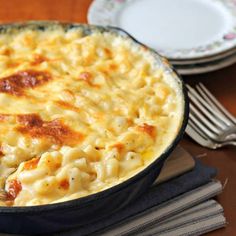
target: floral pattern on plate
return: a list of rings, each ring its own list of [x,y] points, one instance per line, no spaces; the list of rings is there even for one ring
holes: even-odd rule
[[[212,1],[218,4],[225,8],[228,12],[234,19],[234,24],[230,30],[224,34],[217,38],[218,39],[210,42],[211,43],[205,44],[200,46],[187,49],[165,50],[158,50],[159,53],[171,59],[178,60],[176,59],[201,58],[207,56],[212,56],[230,49],[236,47],[236,0],[206,0],[208,1]],[[136,0],[94,0],[91,5],[88,12],[88,22],[92,24],[101,25],[110,25],[114,26],[119,27],[118,19],[118,15],[119,11],[129,3]]]

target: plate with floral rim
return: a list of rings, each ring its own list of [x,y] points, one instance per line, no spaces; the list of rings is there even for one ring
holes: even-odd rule
[[[94,0],[90,6],[88,13],[88,23],[98,25],[110,25],[122,28],[127,31],[141,42],[153,48],[161,54],[172,60],[187,59],[194,59],[207,57],[216,55],[236,47],[236,0]]]
[[[176,65],[182,65],[182,66],[195,64],[196,65],[204,63],[208,63],[213,62],[217,60],[221,60],[226,59],[232,55],[234,55],[236,52],[236,47],[221,53],[215,55],[209,56],[204,57],[195,59],[185,59],[173,60],[171,59],[169,60],[171,64]]]
[[[216,60],[211,62],[203,63],[188,65],[174,65],[174,67],[180,75],[190,75],[207,73],[219,70],[230,66],[236,63],[236,53],[233,54],[223,59]]]

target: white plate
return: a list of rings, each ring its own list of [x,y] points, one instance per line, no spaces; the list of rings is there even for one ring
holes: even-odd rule
[[[178,60],[168,60],[172,63],[170,64],[179,65],[186,66],[184,65],[198,64],[207,63],[213,62],[217,60],[224,59],[236,53],[236,48],[233,48],[233,49],[225,51],[226,52],[221,53],[208,57],[199,58],[195,59],[190,59],[182,60],[184,59]]]
[[[193,65],[185,65],[179,66],[181,65],[175,65],[174,67],[180,75],[189,75],[206,73],[218,70],[227,67],[236,63],[236,53],[234,53],[234,54],[230,56],[220,60],[217,60],[213,62],[209,63],[205,63]]]
[[[236,0],[94,0],[88,12],[88,22],[91,24],[106,25],[110,25],[123,28],[140,41],[155,49],[160,53],[170,59],[188,59],[199,58],[219,54],[236,46]]]

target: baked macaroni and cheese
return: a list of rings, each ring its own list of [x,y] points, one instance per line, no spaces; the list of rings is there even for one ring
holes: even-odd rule
[[[27,28],[4,31],[0,35],[0,184],[7,192],[7,201],[1,202],[1,205],[14,206],[25,206],[46,204],[60,202],[78,198],[98,192],[120,183],[136,174],[157,158],[170,144],[178,132],[181,125],[183,113],[183,100],[181,89],[171,74],[166,72],[156,63],[156,59],[146,48],[135,43],[130,39],[113,33],[105,32],[95,32],[85,37],[79,27],[66,30],[59,26],[44,30],[36,30]]]

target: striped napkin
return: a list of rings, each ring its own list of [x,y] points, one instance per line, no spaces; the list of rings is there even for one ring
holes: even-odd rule
[[[211,182],[177,197],[160,205],[153,207],[141,213],[129,218],[124,221],[105,230],[97,233],[97,235],[108,236],[112,235],[117,236],[124,236],[133,235],[137,236],[158,235],[172,235],[176,236],[181,235],[197,235],[214,230],[221,227],[225,226],[226,221],[223,215],[223,208],[214,200],[208,200],[222,192],[222,184],[218,181],[211,181]]]
[[[225,226],[226,222],[225,218],[223,214],[223,208],[214,200],[208,200],[198,205],[173,216],[168,218],[169,219],[163,221],[158,224],[154,224],[147,230],[137,234],[136,235],[177,235],[197,235],[205,233]]]

